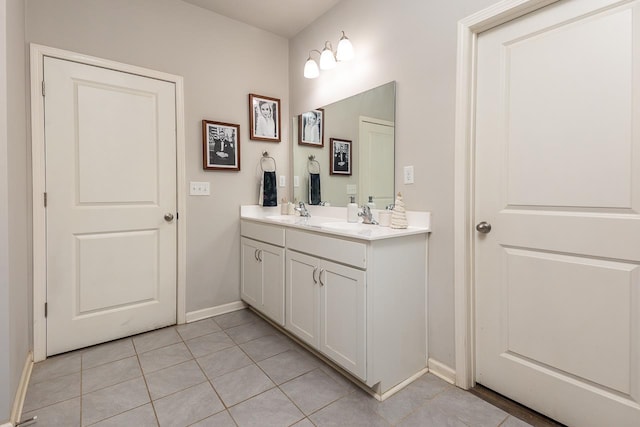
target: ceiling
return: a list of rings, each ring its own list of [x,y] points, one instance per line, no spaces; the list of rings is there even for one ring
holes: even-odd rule
[[[182,0],[188,3],[201,7],[236,20],[287,38],[291,38],[331,8],[342,0]]]

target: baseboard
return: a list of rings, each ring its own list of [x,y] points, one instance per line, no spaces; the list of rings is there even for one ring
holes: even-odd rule
[[[33,367],[33,351],[28,351],[18,387],[14,399],[11,415],[10,422],[2,425],[0,427],[11,427],[19,422],[22,416],[22,412],[29,382]]]
[[[451,384],[455,385],[456,375],[455,370],[444,364],[434,359],[430,358],[428,360],[428,367],[430,372],[434,375],[444,380]]]
[[[186,323],[194,322],[200,320],[227,313],[243,309],[248,306],[242,301],[236,301],[231,303],[230,303],[186,313]]]

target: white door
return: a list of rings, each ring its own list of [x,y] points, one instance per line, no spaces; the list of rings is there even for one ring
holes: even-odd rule
[[[370,195],[378,209],[383,209],[388,205],[393,203],[395,199],[394,188],[394,123],[378,119],[360,117],[359,132],[359,150],[360,205],[366,204]]]
[[[284,326],[285,318],[285,281],[284,277],[285,265],[285,253],[284,249],[276,246],[264,244],[259,253],[259,259],[262,265],[262,310],[272,320],[282,326]]]
[[[320,269],[318,273],[318,280],[320,287],[320,350],[341,366],[362,380],[366,381],[366,288],[365,271],[349,267],[325,260],[320,263]]]
[[[318,280],[319,260],[314,257],[293,251],[286,250],[286,312],[285,321],[286,329],[313,347],[318,349],[319,343],[319,284]]]
[[[177,239],[176,214],[176,141],[175,84],[167,82],[69,61],[44,57],[45,93],[47,271],[47,356],[176,323]]]
[[[241,242],[241,298],[275,322],[283,326],[285,317],[284,299],[285,287],[284,281],[285,257],[283,248],[242,237]]]
[[[640,86],[640,1],[570,0],[562,1],[478,35],[476,135],[476,224],[485,221],[492,227],[489,233],[475,232],[476,333],[476,382],[571,426],[640,426]]]
[[[241,298],[254,307],[260,308],[262,304],[262,267],[258,257],[259,247],[259,242],[242,237],[241,240]]]

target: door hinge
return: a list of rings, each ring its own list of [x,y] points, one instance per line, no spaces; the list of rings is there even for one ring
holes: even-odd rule
[[[47,195],[46,191],[43,195],[44,201],[44,207],[47,207]]]
[[[44,317],[46,318],[48,315],[48,304],[46,301],[44,304]]]
[[[44,98],[45,94],[45,82],[43,79],[42,84],[42,95]]]

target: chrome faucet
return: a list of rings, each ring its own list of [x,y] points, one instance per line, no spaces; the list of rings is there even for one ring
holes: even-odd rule
[[[374,219],[373,218],[372,213],[370,208],[367,204],[362,207],[362,211],[358,213],[358,216],[361,216],[363,219],[363,224],[369,224],[376,225],[379,223]]]
[[[295,210],[299,212],[301,217],[311,217],[311,215],[309,211],[307,209],[303,201],[300,201],[299,203],[299,207],[294,208]]]

